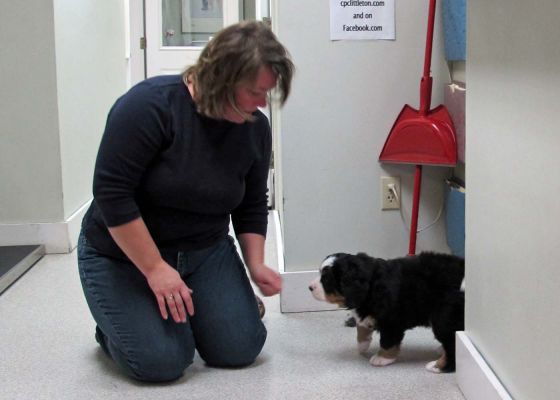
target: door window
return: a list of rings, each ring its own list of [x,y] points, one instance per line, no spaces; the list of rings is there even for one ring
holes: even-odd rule
[[[212,36],[224,26],[224,21],[223,0],[162,0],[162,47],[202,47],[210,40]]]

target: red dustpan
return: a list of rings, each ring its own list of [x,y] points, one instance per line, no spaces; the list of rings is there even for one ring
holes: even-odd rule
[[[442,105],[430,110],[432,83],[430,72],[436,1],[430,0],[423,76],[420,85],[420,106],[419,111],[408,105],[404,106],[393,126],[379,157],[379,161],[384,163],[415,164],[416,166],[410,234],[409,255],[415,254],[420,193],[422,165],[447,166],[451,167],[457,164],[456,136],[452,120],[446,108]]]

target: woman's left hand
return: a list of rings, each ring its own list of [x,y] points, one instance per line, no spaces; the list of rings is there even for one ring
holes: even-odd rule
[[[280,274],[267,266],[263,264],[257,267],[249,268],[252,281],[258,286],[261,292],[265,296],[272,296],[277,294],[281,291],[282,287],[282,282]]]

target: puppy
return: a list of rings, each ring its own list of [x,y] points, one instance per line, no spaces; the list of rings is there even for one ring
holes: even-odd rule
[[[325,259],[320,270],[320,276],[310,284],[309,289],[316,299],[349,308],[355,313],[357,324],[358,350],[363,353],[368,350],[374,329],[380,333],[380,350],[370,360],[371,364],[377,366],[389,365],[396,361],[406,330],[421,326],[431,326],[435,337],[443,346],[443,354],[438,360],[427,363],[426,368],[433,372],[453,372],[455,368],[455,332],[464,330],[464,259],[451,255],[425,252],[418,255],[388,260],[371,257],[364,253],[354,255],[343,253],[332,254]]]

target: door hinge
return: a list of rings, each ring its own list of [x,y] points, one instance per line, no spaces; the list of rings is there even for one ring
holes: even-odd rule
[[[140,44],[140,49],[145,50],[146,48],[146,39],[145,37],[141,37],[140,39],[139,46]]]

